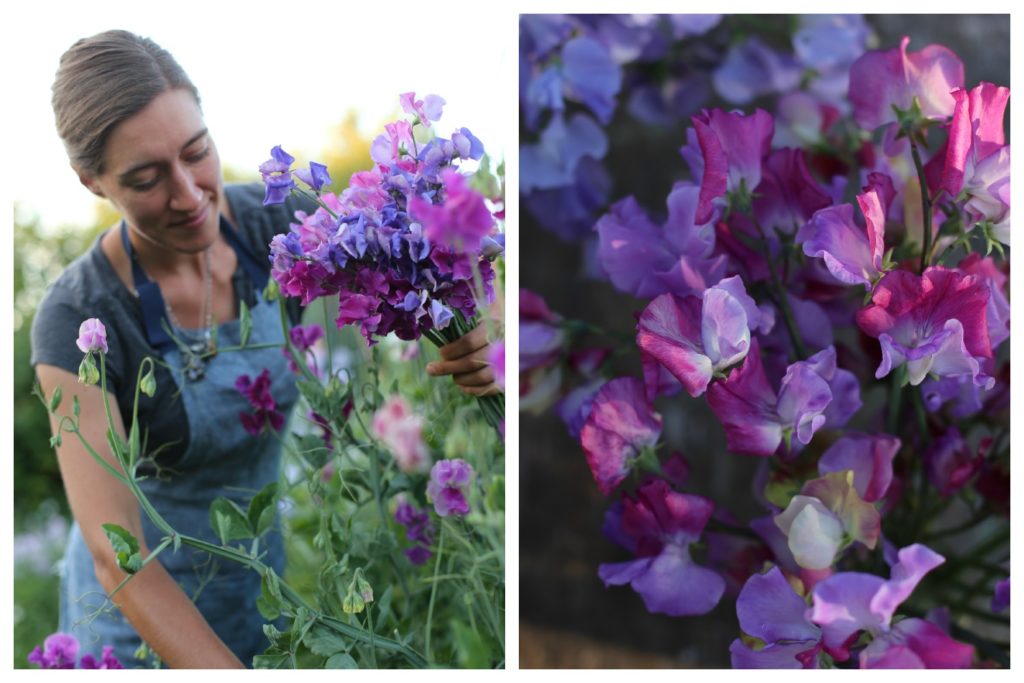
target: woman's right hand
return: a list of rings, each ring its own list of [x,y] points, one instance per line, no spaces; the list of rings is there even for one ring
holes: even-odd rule
[[[152,562],[142,569],[119,591],[114,600],[139,634],[166,664],[174,668],[245,668],[213,631],[190,599],[159,562]],[[142,558],[150,554],[143,533],[139,505],[131,491],[96,462],[76,435],[64,431],[57,456],[70,508],[93,558],[96,575],[101,585],[108,594],[128,576],[117,565],[115,555],[101,524],[114,523],[128,530],[139,541]],[[44,396],[50,397],[59,386],[64,397],[56,416],[51,414],[51,428],[55,434],[61,416],[70,416],[71,397],[77,395],[80,411],[78,420],[81,437],[114,468],[120,472],[121,466],[107,444],[107,420],[102,391],[99,387],[80,384],[76,375],[57,367],[40,364],[35,368]],[[126,433],[116,399],[108,393],[113,429],[124,438]]]

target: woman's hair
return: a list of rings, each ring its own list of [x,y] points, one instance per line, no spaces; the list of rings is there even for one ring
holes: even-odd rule
[[[143,109],[161,93],[174,88],[187,89],[200,104],[198,91],[172,55],[151,40],[123,30],[112,30],[79,40],[62,56],[52,89],[52,102],[58,134],[63,141],[72,165],[80,171],[96,175],[103,173],[105,145],[114,128]]]

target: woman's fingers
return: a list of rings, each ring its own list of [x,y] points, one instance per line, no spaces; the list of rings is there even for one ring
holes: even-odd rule
[[[478,325],[478,326],[458,339],[438,349],[443,360],[454,360],[467,356],[488,346],[487,331],[486,325]]]

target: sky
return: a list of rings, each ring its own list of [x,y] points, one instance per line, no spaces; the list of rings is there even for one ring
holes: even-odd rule
[[[37,10],[15,10],[29,15],[16,22],[8,48],[12,53],[13,106],[5,113],[17,134],[9,140],[19,164],[8,188],[21,209],[38,214],[45,229],[64,224],[90,224],[95,200],[78,182],[55,130],[50,100],[50,87],[62,53],[77,39],[117,27],[151,38],[175,56],[199,90],[207,123],[226,167],[255,170],[276,143],[305,160],[327,147],[330,129],[352,109],[358,113],[361,133],[371,138],[399,114],[398,95],[403,92],[436,93],[448,100],[438,130],[446,138],[457,127],[467,126],[480,139],[491,156],[507,156],[515,141],[516,104],[495,107],[498,82],[515,83],[515,15],[508,15],[511,32],[495,24],[494,10],[442,11],[431,5],[380,3],[378,10],[348,10],[349,3],[312,0],[289,4],[258,1],[228,2],[185,0],[173,3],[113,2],[69,3],[42,17]]]

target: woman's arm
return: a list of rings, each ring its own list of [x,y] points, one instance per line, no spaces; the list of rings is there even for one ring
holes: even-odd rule
[[[442,360],[427,364],[426,371],[433,376],[452,375],[454,381],[463,393],[478,396],[494,395],[502,392],[495,382],[495,377],[488,356],[490,349],[486,325],[481,324],[465,335],[439,349]]]
[[[119,591],[113,600],[139,634],[168,666],[174,668],[245,668],[213,631],[190,599],[158,561],[147,565]],[[57,450],[58,461],[71,510],[80,527],[85,541],[93,557],[97,578],[108,594],[127,576],[118,567],[114,553],[101,525],[110,522],[124,527],[139,540],[142,558],[149,554],[143,534],[138,502],[128,488],[103,469],[74,435],[65,433]],[[79,384],[75,375],[57,367],[39,364],[37,373],[44,395],[50,397],[59,386],[65,398],[59,409],[60,416],[69,415],[70,397],[77,394],[80,407],[80,430],[84,439],[117,470],[121,467],[107,445],[103,394],[99,387]],[[124,437],[124,424],[114,397],[108,396],[114,427]],[[59,416],[51,415],[51,429],[56,433]]]

